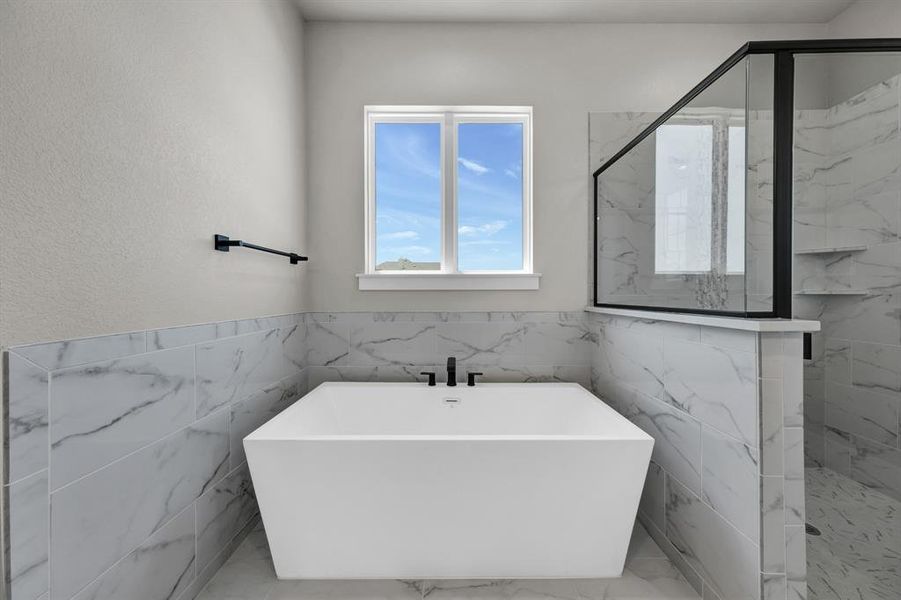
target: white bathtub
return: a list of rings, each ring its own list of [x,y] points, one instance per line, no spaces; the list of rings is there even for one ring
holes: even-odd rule
[[[276,571],[280,579],[583,578],[620,576],[653,444],[650,437],[577,384],[486,384],[452,387],[407,383],[325,383],[245,438],[244,445]]]

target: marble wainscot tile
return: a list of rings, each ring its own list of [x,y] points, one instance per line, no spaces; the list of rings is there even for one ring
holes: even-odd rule
[[[370,322],[351,326],[350,335],[350,365],[435,364],[436,325],[431,323],[409,322]]]
[[[49,404],[48,373],[29,361],[13,353],[7,353],[8,401],[5,436],[8,451],[6,482],[15,481],[46,468],[48,464],[48,410]]]
[[[225,546],[204,569],[197,569],[196,576],[176,600],[183,600],[260,600],[266,598],[269,590],[276,580],[271,558],[260,518],[256,516],[234,537]],[[248,541],[255,550],[251,553],[244,542]]]
[[[174,431],[191,423],[194,417],[194,347],[182,347],[56,371],[51,374],[51,455],[53,466],[51,473],[51,489],[56,489]]]
[[[805,532],[805,525],[801,523],[796,525],[786,525],[785,529],[786,547],[786,570],[789,598],[806,598],[806,577],[807,567],[806,563]]]
[[[895,394],[901,396],[901,346],[889,346],[855,342],[852,347],[852,358],[851,372],[853,386],[866,388],[873,391]]]
[[[303,319],[297,318],[295,323],[286,325],[278,330],[278,335],[282,348],[285,364],[286,374],[295,371],[304,369],[307,365],[307,325]]]
[[[760,379],[761,426],[760,471],[762,475],[777,475],[782,476],[784,472],[784,436],[783,413],[782,382],[778,379]]]
[[[757,374],[755,354],[676,340],[666,340],[664,344],[665,360],[665,386],[668,397],[674,405],[704,422],[752,447],[757,447]]]
[[[757,451],[732,438],[705,426],[702,430],[702,473],[701,498],[754,542],[758,542],[759,532],[760,512],[758,466],[758,456]]]
[[[665,515],[664,470],[652,460],[649,465],[648,471],[639,507],[639,511],[643,513],[658,527],[662,530],[665,529]]]
[[[146,336],[144,331],[106,336],[71,340],[65,341],[36,344],[11,348],[14,352],[47,370],[54,370],[72,366],[127,356],[144,352],[146,348]]]
[[[787,588],[786,575],[783,573],[761,573],[761,600],[786,600],[787,596]]]
[[[268,593],[277,581],[266,536],[261,522],[255,518],[248,524],[252,527],[243,540],[223,564],[216,561],[210,563],[207,568],[214,566],[218,568],[217,572],[198,596],[196,600],[253,599],[262,599],[267,597]],[[241,531],[247,531],[247,526]],[[231,540],[230,546],[235,543]]]
[[[782,376],[783,398],[783,421],[786,427],[799,427],[803,425],[804,378],[803,359],[803,342],[801,333],[785,333],[783,339],[783,361]]]
[[[692,491],[700,494],[701,486],[701,424],[690,416],[659,400],[645,396],[639,392],[633,391],[619,398],[622,414],[655,439],[652,455],[653,461],[664,469],[669,475],[678,479]]]
[[[804,488],[803,428],[785,427],[784,432],[785,455],[784,466],[785,470],[784,499],[786,523],[796,524],[804,522],[804,505],[805,501]]]
[[[545,323],[538,323],[529,328],[526,337],[526,353],[527,363],[531,365],[580,365],[589,364],[593,348],[597,345],[597,333],[583,320],[561,320],[557,322]]]
[[[901,450],[884,446],[854,437],[854,444],[851,454],[851,475],[854,479],[895,499],[901,499]]]
[[[700,330],[700,341],[702,343],[722,348],[742,351],[747,352],[757,352],[757,334],[753,332],[711,327],[702,327]]]
[[[599,349],[597,359],[602,376],[614,380],[652,397],[662,398],[664,393],[664,371],[663,348],[659,340],[643,335],[641,331],[616,327],[603,327],[599,334]]]
[[[248,468],[246,462],[210,488],[197,500],[196,507],[197,529],[197,569],[203,569],[214,559],[216,555],[257,513],[257,505]]]
[[[361,367],[353,366],[311,366],[307,368],[309,383],[309,390],[312,391],[322,383],[334,381],[345,381],[366,382],[378,380],[378,367],[372,366]]]
[[[760,378],[766,378],[781,379],[783,366],[783,333],[761,333],[759,342],[760,366]]]
[[[831,384],[827,389],[826,417],[825,425],[890,446],[897,446],[899,438],[898,428],[900,397],[877,393],[854,386],[848,386],[837,384]]]
[[[537,365],[513,366],[483,365],[466,362],[458,363],[457,370],[458,383],[466,382],[467,372],[480,372],[484,374],[476,379],[488,383],[527,383],[550,382],[565,382],[578,383],[588,390],[590,383],[590,368],[586,365],[565,365],[551,366]],[[447,379],[444,373],[446,365],[442,364],[429,368],[437,371],[439,383]],[[381,373],[386,367],[379,367],[379,380],[383,379]],[[418,381],[424,381],[423,377],[413,377]]]
[[[301,396],[300,381],[303,376],[299,374],[284,379],[268,386],[244,399],[233,403],[230,407],[230,422],[229,426],[230,448],[230,464],[233,469],[245,461],[243,438],[288,407]]]
[[[225,405],[244,398],[287,374],[281,343],[277,330],[272,329],[212,342],[196,346],[197,406],[197,418],[202,417]]]
[[[194,578],[195,562],[195,537],[194,508],[190,505],[161,527],[130,553],[76,595],[72,600],[119,600],[143,598],[176,599]]]
[[[825,466],[828,468],[845,475],[850,475],[851,469],[851,456],[852,442],[850,434],[827,426],[824,429],[824,442]]]
[[[785,532],[784,497],[783,478],[778,476],[763,476],[760,480],[760,503],[761,535],[760,545],[761,549],[761,568],[763,572],[772,573],[785,573]]]
[[[507,322],[471,323],[439,323],[435,330],[436,339],[435,352],[438,357],[455,356],[458,361],[476,364],[514,366],[525,364],[526,358],[526,347],[525,340],[530,324],[516,321]]]
[[[716,594],[723,598],[757,598],[759,594],[759,547],[740,533],[724,519],[678,482],[667,481],[667,526],[666,535],[683,554],[690,565],[702,575],[705,584],[710,584]]]
[[[9,590],[10,600],[35,600],[48,590],[48,535],[49,531],[48,472],[43,470],[6,487],[9,530],[7,536],[8,551],[7,555],[10,585]]]
[[[215,339],[236,335],[236,326],[234,321],[223,322],[184,326],[153,330],[147,332],[147,350],[152,351],[191,345],[211,341]]]
[[[350,326],[346,323],[340,323],[327,320],[326,316],[319,314],[308,320],[306,327],[306,364],[313,366],[344,366],[349,364],[350,346]]]
[[[220,411],[51,494],[51,528],[54,533],[51,542],[51,561],[54,566],[51,576],[52,600],[66,600],[131,551],[151,534],[190,504],[226,474],[228,459],[227,411]]]

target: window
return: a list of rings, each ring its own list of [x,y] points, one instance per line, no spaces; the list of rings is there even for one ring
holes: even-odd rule
[[[714,273],[744,274],[745,222],[745,126],[736,124],[740,119],[727,117],[682,118],[657,128],[655,154],[655,272],[661,274],[701,274]]]
[[[538,275],[532,272],[531,209],[531,107],[365,107],[365,161],[366,269],[358,276],[360,289],[538,289]]]

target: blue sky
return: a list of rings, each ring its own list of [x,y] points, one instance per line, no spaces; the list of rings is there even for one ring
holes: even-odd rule
[[[522,269],[522,124],[470,123],[458,125],[458,256],[461,270],[513,270]],[[381,123],[376,125],[375,159],[376,169],[376,264],[404,257],[417,262],[440,262],[440,196],[440,125],[427,123]]]

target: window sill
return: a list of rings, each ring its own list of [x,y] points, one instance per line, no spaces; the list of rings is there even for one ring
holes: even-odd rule
[[[535,290],[539,289],[540,274],[526,273],[427,273],[379,273],[375,274],[357,274],[359,290],[363,291],[422,290],[444,291],[453,290]]]

